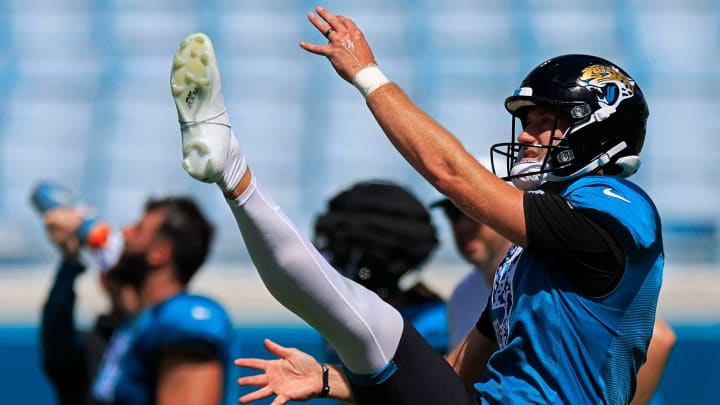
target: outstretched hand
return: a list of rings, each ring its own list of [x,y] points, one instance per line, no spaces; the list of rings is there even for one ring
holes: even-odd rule
[[[340,15],[334,15],[322,7],[315,8],[316,13],[308,13],[308,20],[329,40],[327,45],[312,44],[305,41],[300,42],[300,46],[307,51],[316,54],[326,56],[340,76],[350,83],[357,73],[363,68],[376,63],[373,53],[362,32],[353,21]]]
[[[291,400],[302,401],[315,397],[322,391],[322,367],[313,357],[297,349],[284,347],[266,338],[263,343],[267,351],[277,357],[278,359],[268,360],[249,358],[242,358],[235,360],[235,366],[250,368],[263,371],[265,373],[238,379],[238,385],[261,387],[261,388],[240,398],[240,403],[247,403],[269,397],[271,395],[278,395],[270,405],[281,405]]]

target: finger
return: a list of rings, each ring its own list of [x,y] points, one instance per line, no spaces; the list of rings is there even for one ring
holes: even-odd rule
[[[339,31],[343,26],[340,20],[337,16],[330,12],[326,9],[322,7],[318,6],[315,10],[318,15],[331,27]]]
[[[43,215],[43,220],[46,227],[54,224],[57,220],[57,212],[54,210],[47,210]]]
[[[290,354],[292,349],[282,346],[274,342],[269,339],[265,339],[264,342],[265,347],[270,353],[275,355],[280,358],[286,358]]]
[[[267,361],[265,360],[253,358],[239,358],[234,361],[235,366],[250,368],[260,370],[265,370],[266,365]]]
[[[327,35],[325,35],[330,29],[337,30],[337,27],[334,27],[330,24],[316,15],[315,13],[308,13],[307,18],[318,31],[327,37]]]
[[[264,387],[260,389],[245,395],[240,398],[238,402],[246,403],[265,398],[269,396],[274,394],[272,390],[268,387]]]
[[[281,396],[279,396],[269,405],[282,405],[286,403],[287,401],[287,399]]]
[[[73,231],[81,225],[82,221],[82,217],[78,211],[69,207],[58,207],[47,211],[43,216],[43,220],[46,226],[55,226],[61,228],[65,228],[69,231]]]
[[[329,40],[330,39],[330,35],[334,32],[337,31],[332,27],[328,29],[322,34]]]
[[[242,377],[237,380],[238,385],[247,386],[251,386],[262,387],[267,386],[268,382],[267,374],[260,374],[258,375]]]
[[[342,16],[338,16],[342,24],[346,31],[347,32],[352,35],[357,34],[355,33],[361,32],[357,25],[350,19]]]
[[[330,52],[329,46],[325,45],[318,45],[309,43],[305,41],[299,43],[300,47],[309,52],[315,54],[324,56],[328,56]]]
[[[46,231],[48,235],[49,240],[54,244],[61,245],[69,241],[72,236],[72,231],[69,230],[61,226],[61,224],[52,223],[46,226]]]

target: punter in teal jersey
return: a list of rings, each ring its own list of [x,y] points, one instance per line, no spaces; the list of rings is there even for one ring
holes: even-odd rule
[[[653,326],[664,261],[660,217],[648,195],[626,179],[638,170],[649,110],[640,88],[628,74],[607,59],[586,55],[564,55],[545,61],[532,71],[504,104],[518,125],[510,142],[492,147],[506,159],[509,176],[502,180],[481,166],[456,138],[411,102],[401,89],[383,75],[362,32],[351,20],[319,8],[307,17],[329,42],[321,44],[300,43],[304,50],[327,57],[339,76],[357,86],[376,120],[396,149],[427,180],[467,215],[490,226],[514,244],[499,268],[489,301],[476,327],[446,359],[437,354],[397,310],[356,283],[341,276],[306,239],[263,190],[240,147],[223,104],[219,74],[209,38],[195,33],[183,42],[172,66],[172,91],[178,111],[185,148],[184,167],[195,179],[218,184],[226,198],[261,278],[276,299],[319,331],[336,348],[343,370],[314,367],[314,378],[296,374],[295,384],[273,378],[272,370],[298,368],[298,353],[267,344],[280,360],[239,359],[237,365],[260,369],[267,373],[242,379],[240,383],[262,387],[243,398],[243,402],[277,394],[276,403],[318,396],[353,399],[360,404],[478,404],[513,403],[628,404],[635,392],[637,371],[645,360]]]

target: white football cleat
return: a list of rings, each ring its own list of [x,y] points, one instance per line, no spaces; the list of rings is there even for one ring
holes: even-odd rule
[[[233,135],[230,122],[223,99],[220,76],[211,39],[202,33],[192,33],[184,39],[174,57],[171,72],[171,91],[176,105],[182,136],[183,167],[193,178],[210,183],[218,183],[224,191],[231,189],[238,183],[245,169],[245,160]]]

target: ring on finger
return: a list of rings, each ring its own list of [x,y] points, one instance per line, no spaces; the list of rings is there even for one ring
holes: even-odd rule
[[[325,31],[323,35],[327,38],[329,38],[329,36],[333,31],[334,33],[335,29],[331,27],[329,29]]]

